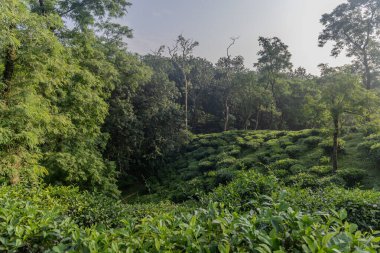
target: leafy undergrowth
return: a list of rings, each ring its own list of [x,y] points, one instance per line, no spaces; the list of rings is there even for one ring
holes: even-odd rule
[[[304,202],[301,197],[293,199],[295,192],[280,189],[281,185],[276,178],[262,175],[253,171],[239,173],[233,182],[225,186],[220,186],[212,193],[203,195],[198,205],[175,205],[170,203],[126,205],[109,198],[86,193],[80,193],[77,189],[61,187],[51,187],[43,189],[27,189],[3,186],[0,192],[0,251],[5,252],[274,252],[378,252],[380,237],[372,228],[378,228],[378,209],[375,203],[379,204],[380,193],[360,191],[350,193],[353,198],[352,205],[346,210],[336,209],[345,202],[346,191],[340,192],[341,200],[330,199],[329,194],[335,194],[342,189],[330,189],[326,195],[331,203],[321,203],[319,207],[313,204],[320,195],[303,192]],[[364,214],[365,227],[349,222]],[[359,196],[366,197],[366,201],[359,200]]]
[[[380,136],[374,135],[367,137],[362,133],[352,133],[346,134],[339,141],[339,156],[340,166],[338,171],[334,172],[331,165],[332,140],[328,131],[324,130],[305,130],[296,132],[278,131],[233,131],[215,134],[198,135],[182,150],[179,156],[174,158],[165,169],[161,170],[163,183],[159,183],[153,179],[147,182],[150,195],[137,197],[138,202],[145,201],[149,202],[159,199],[168,199],[178,203],[189,200],[198,200],[200,194],[209,192],[221,184],[226,184],[234,179],[239,171],[253,169],[267,175],[273,175],[280,179],[287,186],[293,186],[303,188],[312,188],[327,187],[331,185],[335,185],[349,188],[358,186],[369,189],[376,187],[377,182],[380,178],[380,169],[376,162],[380,154],[377,154],[377,147],[380,140]]]
[[[340,159],[342,167],[337,173],[332,171],[328,155],[331,149],[327,131],[307,130],[298,132],[276,132],[272,131],[234,132],[197,136],[167,170],[162,171],[167,179],[161,184],[146,182],[152,194],[136,198],[134,204],[127,204],[109,197],[94,193],[80,192],[77,188],[63,187],[42,187],[4,186],[0,188],[0,252],[260,252],[380,252],[380,192],[368,189],[350,188],[371,181],[366,177],[367,171],[359,167],[361,163],[352,160],[370,155],[365,167],[376,166],[380,151],[380,135],[346,134],[340,144]]]

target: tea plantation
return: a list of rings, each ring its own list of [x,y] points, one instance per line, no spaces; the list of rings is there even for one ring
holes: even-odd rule
[[[180,152],[169,159],[168,166],[160,171],[160,179],[155,178],[147,179],[145,193],[141,192],[121,201],[100,194],[84,192],[72,187],[44,186],[4,186],[0,188],[0,252],[7,252],[380,252],[380,194],[376,189],[376,166],[379,155],[378,145],[380,137],[362,132],[346,133],[340,142],[339,154],[340,168],[337,172],[331,169],[329,154],[331,148],[328,131],[318,130],[305,130],[298,132],[258,131],[253,132],[239,131],[196,136]]]

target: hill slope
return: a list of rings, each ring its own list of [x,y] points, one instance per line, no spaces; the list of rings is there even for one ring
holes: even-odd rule
[[[380,192],[372,190],[348,189],[341,187],[356,185],[360,180],[367,187],[371,187],[367,171],[375,164],[380,136],[374,135],[366,137],[360,133],[346,134],[341,142],[340,153],[341,168],[337,173],[331,172],[328,155],[331,149],[326,131],[307,130],[298,132],[277,132],[273,131],[233,132],[196,136],[179,154],[173,154],[172,162],[160,173],[167,179],[160,183],[152,180],[146,184],[151,193],[139,199],[150,203],[127,204],[96,193],[87,193],[71,187],[30,187],[0,186],[0,230],[2,234],[0,242],[0,251],[10,252],[205,252],[379,252],[380,244],[379,230],[380,226]],[[174,204],[163,199],[169,199],[182,204]],[[363,170],[358,169],[364,163]]]
[[[367,189],[378,188],[380,170],[376,165],[376,154],[372,155],[373,147],[377,142],[379,138],[373,135],[368,137],[363,133],[357,132],[345,134],[339,141],[339,169],[336,173],[332,170],[330,158],[332,147],[329,132],[325,130],[304,130],[295,132],[279,131],[232,131],[215,134],[198,135],[178,154],[174,155],[166,168],[161,170],[161,177],[165,180],[159,183],[153,179],[147,182],[152,198],[167,198],[175,202],[180,202],[192,199],[198,199],[199,194],[210,191],[221,184],[225,184],[233,180],[239,171],[252,169],[268,175],[274,175],[288,186],[298,186],[302,188],[309,187],[313,188],[334,185],[349,187],[360,186]]]

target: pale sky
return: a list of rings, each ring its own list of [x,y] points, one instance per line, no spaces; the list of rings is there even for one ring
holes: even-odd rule
[[[187,38],[191,38],[199,42],[200,46],[194,51],[194,55],[206,58],[214,63],[221,57],[226,55],[226,48],[229,43],[229,37],[241,36],[231,51],[231,55],[243,55],[246,67],[251,68],[256,59],[259,48],[258,41],[259,36],[269,37],[276,36],[289,46],[289,50],[293,54],[292,61],[295,67],[302,66],[315,75],[319,73],[317,66],[320,63],[328,63],[332,66],[337,66],[351,62],[343,55],[337,58],[330,56],[331,43],[323,48],[318,48],[318,36],[323,28],[319,21],[323,13],[330,12],[339,4],[346,0],[131,0],[132,4],[128,14],[121,22],[131,27],[134,31],[134,39],[128,40],[129,50],[141,54],[145,54],[157,49],[162,45],[172,45],[179,34],[183,34]]]

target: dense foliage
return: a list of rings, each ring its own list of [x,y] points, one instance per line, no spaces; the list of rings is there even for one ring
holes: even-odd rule
[[[176,206],[167,202],[152,206],[148,204],[130,206],[115,202],[111,199],[80,192],[74,188],[66,188],[26,189],[14,187],[2,187],[0,194],[1,203],[0,240],[0,250],[10,252],[122,252],[143,251],[156,252],[168,250],[175,252],[197,252],[201,251],[230,252],[240,251],[269,252],[276,250],[280,252],[315,252],[319,251],[332,252],[347,252],[362,250],[375,253],[379,248],[379,237],[373,232],[360,232],[357,225],[345,221],[356,217],[351,208],[348,213],[343,210],[336,212],[329,209],[333,204],[320,208],[318,213],[312,212],[302,212],[291,207],[284,194],[276,191],[274,178],[265,177],[254,172],[242,175],[228,186],[219,188],[213,193],[205,197],[203,208],[191,206]],[[369,214],[368,204],[353,200],[357,208],[364,208]],[[310,198],[309,205],[312,205],[313,194],[305,192],[302,196]],[[372,197],[368,201],[379,201],[379,194],[372,193]],[[371,197],[371,193],[356,191],[362,196]],[[241,203],[241,208],[236,208],[235,203]],[[334,195],[343,190],[336,189]],[[368,225],[375,225],[368,219]],[[343,191],[340,196],[346,195]]]
[[[321,18],[323,30],[319,37],[320,47],[333,40],[332,56],[337,56],[344,50],[354,59],[351,65],[333,68],[321,63],[321,76],[312,76],[301,67],[293,69],[291,49],[278,37],[260,37],[257,63],[251,63],[255,69],[247,69],[243,56],[231,54],[231,49],[240,39],[232,37],[225,54],[214,64],[193,54],[200,43],[179,35],[172,46],[164,46],[145,56],[129,53],[125,39],[132,38],[132,29],[115,21],[124,17],[131,4],[126,0],[7,0],[0,3],[0,252],[312,252],[380,252],[380,187],[379,46],[380,6],[378,0],[349,0]]]
[[[377,171],[376,164],[378,160],[376,156],[368,158],[368,154],[365,147],[370,148],[370,140],[377,136],[373,135],[363,138],[367,133],[362,131],[358,131],[354,129],[353,132],[347,133],[339,141],[338,154],[342,164],[338,170],[334,171],[331,162],[331,154],[333,147],[329,132],[325,130],[305,130],[292,132],[282,131],[232,131],[216,134],[196,135],[193,140],[169,160],[168,165],[159,172],[161,183],[153,178],[147,182],[150,194],[149,199],[153,196],[158,199],[169,199],[176,202],[180,202],[192,199],[198,199],[200,194],[210,191],[221,184],[226,184],[235,178],[239,171],[252,169],[270,176],[271,175],[278,177],[287,186],[306,188],[312,188],[327,187],[331,185],[346,187],[364,186],[368,188],[376,187],[376,181],[368,182],[371,170]],[[356,164],[351,162],[355,159],[362,161],[369,159],[367,165],[363,162]]]

